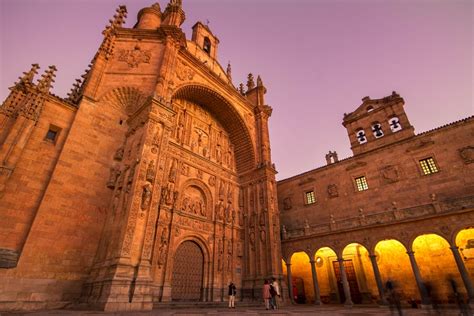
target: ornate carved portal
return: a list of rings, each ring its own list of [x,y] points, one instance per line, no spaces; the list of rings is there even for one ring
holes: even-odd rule
[[[172,277],[172,301],[197,301],[202,298],[203,278],[203,274],[204,260],[201,248],[195,243],[191,241],[184,241],[178,248],[175,254]]]

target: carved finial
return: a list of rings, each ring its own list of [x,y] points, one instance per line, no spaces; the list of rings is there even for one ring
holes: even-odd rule
[[[257,80],[257,87],[263,87],[263,83],[261,78],[260,75],[258,75]]]
[[[45,71],[45,72],[40,80],[38,80],[38,90],[42,92],[48,93],[56,76],[55,71],[56,73],[57,69],[55,65],[51,65],[53,66],[49,66],[49,69]]]
[[[116,10],[116,14],[109,20],[110,24],[106,26],[105,30],[101,33],[104,35],[104,40],[99,50],[100,52],[104,52],[107,59],[112,55],[113,50],[113,46],[112,35],[116,28],[122,27],[123,24],[127,15],[127,11],[126,6],[120,5]]]
[[[248,75],[247,88],[248,88],[247,91],[248,91],[254,88],[255,86],[254,78],[252,74],[253,73],[249,73]]]
[[[67,94],[68,96],[67,100],[73,103],[77,103],[79,100],[81,96],[82,79],[78,79],[74,80],[77,81],[73,84],[73,88],[71,88],[71,91]]]
[[[227,78],[228,78],[231,83],[232,81],[231,66],[230,62],[229,60],[226,71]]]
[[[181,7],[182,5],[182,0],[170,0],[170,1],[169,5],[174,6]]]
[[[152,8],[160,12],[161,12],[161,8],[159,3],[157,2],[155,3],[150,7]]]
[[[245,92],[244,85],[245,84],[241,83],[240,82],[239,87],[238,89],[241,95],[245,95]]]
[[[170,25],[179,27],[185,20],[185,14],[183,10],[182,9],[182,1],[180,0],[170,0],[164,12],[163,16],[163,20],[165,25]]]
[[[23,72],[23,76],[18,78],[20,79],[20,81],[15,83],[15,85],[20,84],[32,84],[34,77],[38,72],[37,70],[41,68],[39,66],[36,62],[34,65],[33,63],[31,69],[27,72]]]

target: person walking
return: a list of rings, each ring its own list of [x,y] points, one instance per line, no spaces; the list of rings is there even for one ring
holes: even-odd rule
[[[273,309],[278,309],[277,297],[280,297],[280,292],[279,285],[276,279],[274,278],[272,278],[272,282],[270,284],[271,304]]]
[[[270,286],[269,281],[265,279],[263,287],[263,291],[262,296],[264,300],[265,304],[266,310],[269,310],[270,306],[271,295],[270,292]]]
[[[235,308],[235,301],[236,291],[236,287],[232,281],[231,281],[228,287],[229,303],[229,308]]]

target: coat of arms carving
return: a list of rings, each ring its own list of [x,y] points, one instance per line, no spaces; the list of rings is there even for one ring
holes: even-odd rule
[[[134,68],[138,67],[139,64],[144,63],[150,63],[151,54],[151,50],[142,50],[139,46],[135,46],[135,48],[131,50],[127,50],[123,49],[118,52],[118,60],[121,61],[126,62],[130,68]]]

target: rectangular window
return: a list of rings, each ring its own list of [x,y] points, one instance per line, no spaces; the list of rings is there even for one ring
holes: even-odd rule
[[[56,143],[56,141],[61,130],[62,129],[54,125],[50,125],[47,133],[45,136],[45,140],[54,143]]]
[[[306,192],[305,195],[306,201],[305,199],[306,204],[312,204],[316,202],[315,198],[315,194],[314,191],[308,191],[310,192]]]
[[[433,158],[432,157],[428,157],[430,158],[423,159],[419,161],[420,165],[424,175],[427,175],[438,172],[439,171],[437,167]]]
[[[355,179],[357,187],[357,190],[360,191],[368,190],[368,184],[365,176],[360,176],[362,177],[358,177]]]

